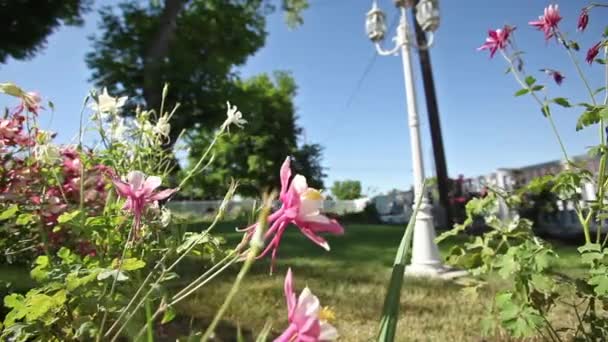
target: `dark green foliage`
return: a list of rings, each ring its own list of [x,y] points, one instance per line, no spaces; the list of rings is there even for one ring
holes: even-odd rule
[[[0,30],[0,37],[2,37],[2,44],[0,48],[0,63],[6,63],[8,57],[20,60],[31,59],[44,48],[49,35],[62,25],[82,25],[82,15],[90,8],[92,0],[0,0],[0,20],[2,24]]]

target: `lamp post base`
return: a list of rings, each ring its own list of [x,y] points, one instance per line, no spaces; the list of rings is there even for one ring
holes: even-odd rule
[[[425,278],[440,279],[447,280],[462,277],[469,275],[468,271],[456,269],[451,267],[439,264],[432,265],[426,264],[412,264],[407,266],[406,267],[404,276],[409,277]]]
[[[411,264],[405,267],[405,276],[435,278],[450,279],[466,275],[467,271],[458,270],[443,264],[441,258],[438,248],[435,242],[435,231],[433,223],[432,208],[426,196],[422,196],[420,206],[416,217],[412,218],[416,220],[414,227]],[[415,210],[416,204],[413,205]]]

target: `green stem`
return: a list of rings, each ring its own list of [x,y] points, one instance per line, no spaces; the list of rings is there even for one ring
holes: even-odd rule
[[[127,248],[131,239],[134,229],[130,229],[127,240],[124,245],[122,253],[118,266],[116,274],[114,275],[110,291],[108,297],[111,302],[117,281],[117,279],[122,269],[124,259],[125,259]],[[100,326],[98,335],[96,341],[100,342],[103,334],[104,328],[107,318],[108,312],[107,308],[104,312]],[[132,227],[135,228],[137,227]]]
[[[560,146],[562,152],[566,161],[569,161],[568,155],[566,151],[565,146],[562,141],[559,133],[549,111],[545,112],[544,108],[547,106],[536,94],[521,78],[518,70],[513,63],[513,61],[507,56],[503,50],[500,50],[502,55],[510,66],[515,79],[522,87],[528,90],[531,95],[536,101],[540,105],[541,109],[549,121],[554,134]]]
[[[266,198],[264,206],[259,216],[257,230],[254,234],[250,248],[247,254],[246,259],[221,307],[217,312],[211,323],[206,330],[201,339],[202,342],[208,341],[211,336],[214,332],[219,322],[227,310],[239,289],[243,280],[254,262],[255,262],[257,255],[264,246],[258,244],[255,238],[255,236],[263,236],[263,233],[266,229],[268,224],[267,219],[271,208],[273,196],[271,195]]]
[[[179,184],[177,188],[180,189],[185,185],[190,178],[194,176],[194,175],[198,170],[207,156],[210,152],[220,136],[223,134],[224,130],[220,129],[214,136],[213,140],[212,141],[196,164],[195,165],[189,172],[186,176]]]
[[[154,318],[152,315],[151,309],[151,305],[149,300],[146,300],[145,304],[145,308],[147,324],[146,323],[147,329],[147,338],[148,342],[154,342],[153,327],[153,323],[156,317],[156,312]],[[157,313],[160,311],[156,311]],[[138,338],[134,339],[137,340]]]

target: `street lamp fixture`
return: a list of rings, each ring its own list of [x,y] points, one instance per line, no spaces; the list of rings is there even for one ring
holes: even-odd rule
[[[367,14],[366,19],[366,31],[369,38],[372,42],[377,43],[383,40],[387,30],[386,25],[386,17],[384,13],[379,9],[376,2],[374,1],[372,8]]]
[[[416,19],[421,28],[426,32],[432,32],[436,31],[439,26],[440,21],[439,12],[438,0],[421,0],[416,7]]]
[[[403,64],[409,128],[410,132],[414,187],[414,199],[422,198],[416,217],[412,217],[415,221],[411,263],[406,270],[406,274],[418,276],[443,276],[451,270],[445,267],[442,263],[435,240],[435,233],[434,222],[427,192],[422,193],[422,188],[425,177],[424,173],[419,120],[410,48],[421,49],[428,49],[433,43],[433,33],[439,26],[438,0],[421,0],[416,9],[418,13],[416,20],[429,36],[426,46],[418,46],[408,25],[407,9],[413,9],[415,0],[394,0],[395,4],[401,12],[400,22],[394,39],[395,45],[392,49],[386,50],[382,47],[381,43],[386,33],[385,15],[379,8],[375,0],[371,10],[367,13],[366,26],[368,36],[375,45],[378,53],[384,56],[401,54]],[[416,208],[417,202],[412,206]]]

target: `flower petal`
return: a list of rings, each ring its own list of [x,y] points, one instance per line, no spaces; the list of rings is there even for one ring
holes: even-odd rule
[[[132,195],[132,191],[130,185],[121,181],[117,179],[114,179],[113,182],[118,193],[121,197],[128,197]]]
[[[295,294],[293,290],[293,286],[292,273],[291,268],[289,268],[286,275],[284,285],[284,291],[287,304],[288,314],[288,318],[290,321],[296,306],[297,302]]]
[[[291,176],[290,159],[289,155],[283,163],[280,169],[280,175],[281,187],[280,196],[282,196],[287,192],[289,183],[289,180]]]
[[[333,341],[338,339],[339,335],[336,328],[327,322],[321,321],[320,327],[321,331],[319,337],[319,341]]]
[[[293,179],[291,185],[291,186],[298,194],[302,194],[304,192],[308,189],[307,181],[305,177],[301,175],[297,174]]]
[[[177,192],[177,189],[167,189],[163,190],[154,194],[148,198],[148,201],[155,202],[153,201],[163,200],[170,196],[176,192]]]
[[[127,181],[131,186],[134,191],[136,191],[140,189],[145,179],[145,175],[143,172],[139,171],[132,171],[128,173],[127,177]]]

